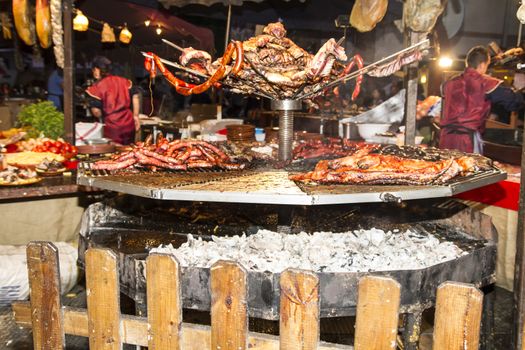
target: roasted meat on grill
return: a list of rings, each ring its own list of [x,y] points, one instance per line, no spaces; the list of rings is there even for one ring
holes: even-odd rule
[[[421,185],[442,184],[459,175],[466,175],[481,171],[491,170],[492,166],[490,159],[481,156],[456,152],[449,153],[445,151],[431,149],[429,153],[416,147],[379,146],[375,147],[360,148],[353,154],[339,159],[319,161],[314,170],[310,172],[294,175],[289,178],[298,181],[322,183],[372,184]]]
[[[98,161],[92,164],[91,168],[94,170],[106,170],[111,171],[131,168],[136,167],[147,168],[154,171],[159,169],[178,170],[185,170],[195,168],[208,168],[217,167],[230,170],[244,168],[245,164],[234,163],[224,152],[214,145],[204,141],[194,140],[176,140],[171,142],[164,138],[160,137],[156,144],[151,144],[148,140],[144,142],[139,142],[133,146],[131,150],[117,154],[111,159]]]

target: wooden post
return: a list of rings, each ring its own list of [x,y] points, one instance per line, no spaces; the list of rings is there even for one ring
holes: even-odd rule
[[[148,318],[148,349],[153,350],[171,349],[176,350],[180,349],[180,344],[182,321],[182,310],[181,293],[179,264],[175,257],[170,255],[152,254],[146,259],[147,298]]]
[[[405,122],[405,145],[415,145],[416,125],[417,97],[418,81],[418,67],[419,63],[417,61],[405,67],[405,85],[406,89],[405,100],[405,114],[404,118]],[[406,48],[419,42],[419,35],[416,33],[406,29],[405,37]]]
[[[433,338],[433,350],[468,349],[479,349],[480,326],[482,311],[483,293],[476,288],[467,284],[455,282],[446,282],[438,286],[436,302],[435,322]]]
[[[515,264],[513,306],[513,317],[514,321],[513,326],[513,348],[516,350],[522,350],[525,345],[523,341],[525,330],[525,258],[524,260],[525,252],[525,187],[522,182],[520,186],[518,220],[518,224],[516,240],[516,251]],[[521,169],[521,178],[525,180],[525,142],[522,146]],[[525,137],[525,129],[523,132]]]
[[[356,331],[354,344],[355,350],[375,350],[396,349],[396,340],[398,328],[400,296],[400,286],[398,282],[389,278],[374,276],[366,276],[359,281],[358,298],[356,320]]]
[[[91,350],[120,350],[122,346],[120,335],[120,327],[119,278],[116,255],[109,249],[94,249],[92,248],[87,250],[85,254],[86,276],[86,286],[88,317],[89,346]]]
[[[320,335],[319,318],[320,307],[319,306],[319,280],[316,274],[312,272],[293,269],[288,269],[281,273],[280,282],[280,350],[312,350],[317,349]]]
[[[74,53],[73,48],[73,33],[72,22],[73,0],[63,0],[63,6],[64,48],[64,67],[63,71],[64,79],[63,83],[64,99],[64,120],[65,140],[73,144],[75,143],[75,107],[74,103],[75,85]]]
[[[58,254],[57,248],[51,242],[32,242],[27,245],[27,264],[29,280],[31,307],[31,316],[33,332],[33,339],[34,349],[43,350],[54,350],[63,349],[65,345],[65,337],[63,321],[63,314],[60,299],[60,280]]]
[[[210,285],[211,289],[211,349],[232,350],[243,350],[247,349],[247,336],[248,328],[247,305],[247,275],[243,267],[237,263],[228,261],[219,261],[211,267]]]

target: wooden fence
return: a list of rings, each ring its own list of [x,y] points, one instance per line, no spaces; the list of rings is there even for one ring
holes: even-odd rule
[[[264,350],[277,349],[289,350],[332,349],[378,350],[395,349],[399,318],[400,286],[396,281],[388,278],[371,276],[362,278],[359,283],[354,346],[319,342],[319,280],[315,273],[290,269],[281,273],[280,320],[280,336],[248,332],[247,299],[247,274],[243,267],[232,261],[218,261],[211,269],[211,327],[182,322],[181,281],[179,264],[175,258],[167,255],[153,254],[147,258],[147,318],[120,314],[119,277],[116,255],[108,249],[89,249],[85,255],[86,269],[87,310],[62,306],[60,299],[60,284],[57,249],[49,242],[32,242],[27,247],[27,255],[30,289],[30,302],[14,303],[13,308],[17,323],[33,329],[34,348],[55,350],[65,348],[65,334],[89,337],[90,350],[120,349],[123,343],[139,345],[159,350],[170,349]],[[447,282],[438,287],[433,342],[433,350],[478,349],[483,294],[473,286],[460,283]]]

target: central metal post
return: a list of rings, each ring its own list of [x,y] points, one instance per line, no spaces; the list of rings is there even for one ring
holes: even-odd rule
[[[302,109],[302,102],[299,100],[271,100],[271,106],[272,110],[279,111],[279,161],[288,161],[292,159],[293,133],[293,111]]]

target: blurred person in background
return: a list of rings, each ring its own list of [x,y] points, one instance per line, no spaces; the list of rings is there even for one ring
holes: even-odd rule
[[[52,102],[59,111],[63,110],[62,100],[63,101],[63,70],[57,67],[53,70],[48,78],[47,83],[47,100]]]
[[[502,81],[486,74],[490,61],[488,50],[482,46],[476,46],[469,51],[466,58],[466,67],[463,73],[452,78],[443,84],[443,92],[444,104],[442,117],[440,121],[441,130],[439,147],[443,149],[454,149],[469,153],[483,153],[483,145],[481,134],[485,128],[485,123],[489,115],[492,104],[499,104],[509,111],[518,111],[524,107],[524,99],[522,94],[502,85]]]
[[[92,66],[92,72],[96,82],[85,90],[91,98],[90,103],[91,112],[96,118],[103,119],[104,125],[104,137],[108,138],[119,144],[126,145],[134,142],[135,138],[135,132],[140,129],[140,124],[139,115],[140,105],[139,90],[135,88],[130,80],[110,73],[111,61],[104,56],[98,56],[93,59]]]

